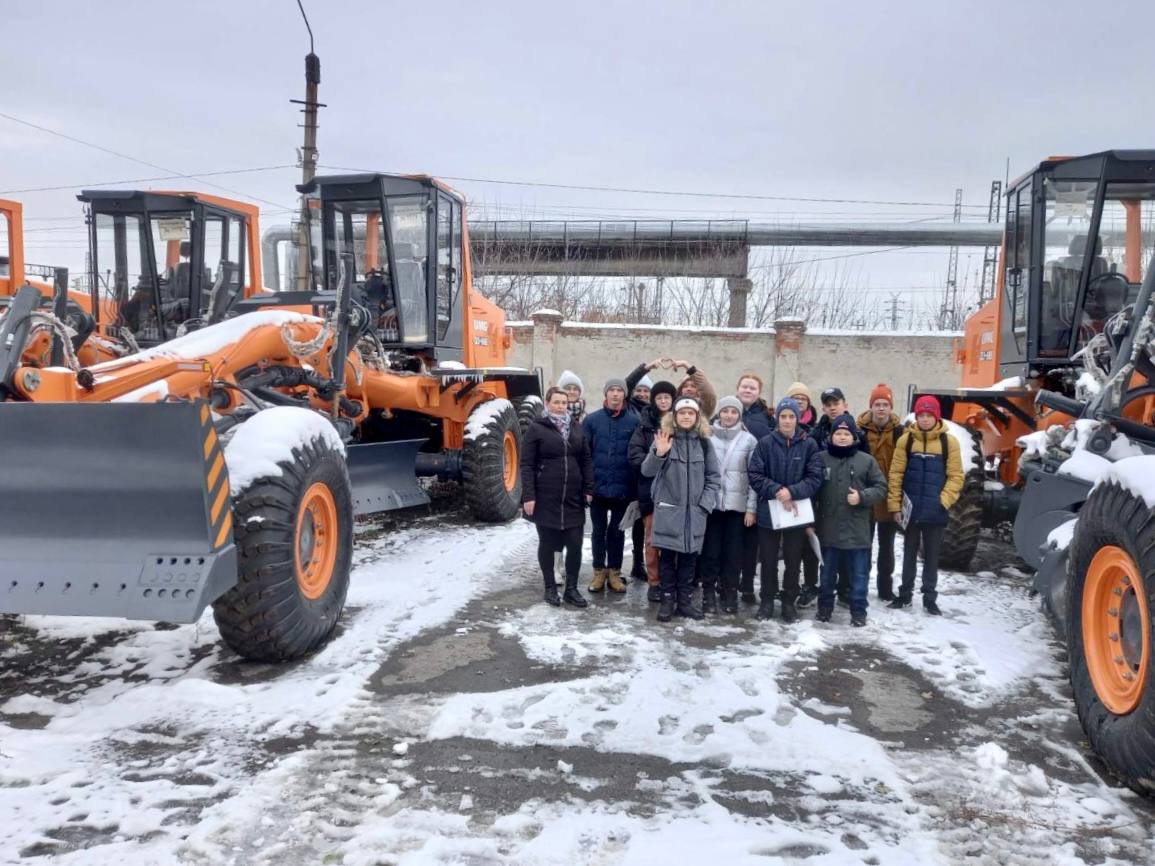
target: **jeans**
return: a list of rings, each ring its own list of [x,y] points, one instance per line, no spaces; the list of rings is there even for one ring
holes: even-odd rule
[[[879,595],[885,595],[893,591],[893,576],[895,564],[895,542],[898,529],[897,523],[893,521],[877,522],[872,520],[872,538],[876,536],[878,540],[878,556],[876,570],[876,588]]]
[[[660,549],[660,568],[661,590],[663,594],[671,594],[681,601],[689,601],[692,596],[692,582],[696,564],[699,557],[698,553],[682,553],[665,549]]]
[[[922,582],[921,589],[924,603],[937,601],[938,565],[945,528],[945,524],[912,523],[906,527],[904,542],[904,559],[899,597],[908,602],[912,597],[913,588],[917,567],[917,558],[921,544],[923,559]]]
[[[852,615],[865,614],[868,606],[867,593],[869,580],[871,548],[843,549],[832,547],[822,547],[822,555],[821,582],[818,602],[819,610],[828,612],[833,609],[839,575],[845,573],[849,578],[849,599]]]
[[[571,580],[575,582],[581,567],[583,539],[583,526],[580,525],[566,529],[556,529],[538,526],[537,530],[539,539],[538,550],[538,561],[547,587],[553,583],[555,566],[554,553],[565,548],[565,574],[568,586]]]
[[[779,587],[778,572],[778,555],[781,546],[785,563],[781,596],[783,602],[794,602],[799,592],[799,580],[803,550],[808,543],[805,528],[799,527],[783,530],[759,527],[759,547],[761,562],[761,583],[760,600],[763,605],[771,604],[778,594]]]
[[[622,565],[625,535],[619,526],[630,500],[595,496],[589,508],[592,525],[592,547],[594,568],[607,568],[620,570]]]
[[[746,529],[744,523],[745,513],[737,511],[713,511],[709,516],[700,564],[703,590],[737,591],[742,561],[744,533]]]
[[[648,586],[658,586],[660,582],[659,565],[659,550],[652,545],[653,512],[643,518],[644,529],[645,561]]]

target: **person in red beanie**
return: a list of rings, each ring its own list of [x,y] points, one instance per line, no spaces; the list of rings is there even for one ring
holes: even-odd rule
[[[870,392],[869,409],[857,417],[857,424],[867,439],[871,455],[875,457],[884,475],[888,476],[896,445],[904,430],[903,422],[894,412],[894,395],[892,389],[884,383],[880,383]],[[878,536],[878,557],[876,565],[876,588],[879,601],[894,601],[893,576],[895,564],[895,543],[898,527],[887,508],[887,504],[885,500],[874,505],[872,512],[872,536]]]
[[[929,614],[940,615],[937,600],[938,562],[949,510],[959,498],[964,482],[960,448],[943,424],[940,404],[934,396],[924,395],[915,400],[915,425],[904,432],[896,445],[889,472],[888,511],[898,519],[904,508],[904,500],[909,500],[909,515],[905,529],[902,581],[898,597],[887,606],[895,609],[910,606],[920,546],[923,554],[922,590],[924,610]]]

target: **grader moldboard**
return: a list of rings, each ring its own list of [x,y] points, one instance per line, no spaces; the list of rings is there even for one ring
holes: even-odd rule
[[[1035,572],[1035,588],[1068,649],[1071,681],[1079,717],[1094,749],[1121,780],[1138,792],[1155,796],[1155,455],[1155,207],[1155,151],[1111,151],[1082,157],[1049,159],[1010,185],[997,295],[968,320],[962,352],[963,389],[936,393],[953,419],[969,427],[988,467],[967,482],[970,522],[955,543],[968,563],[977,539],[977,514],[988,524],[1013,517],[1016,552]]]
[[[224,642],[244,657],[261,660],[295,659],[323,645],[334,632],[348,588],[354,516],[429,502],[418,475],[459,480],[470,510],[481,520],[506,521],[519,513],[521,424],[540,408],[540,379],[532,372],[504,367],[504,320],[500,309],[473,291],[463,199],[433,178],[368,174],[317,178],[306,189],[309,219],[318,221],[307,290],[279,293],[261,290],[256,210],[234,203],[186,194],[90,192],[80,196],[90,207],[93,308],[149,349],[91,366],[44,364],[28,343],[43,292],[30,284],[18,289],[0,322],[0,612],[107,616],[190,624],[211,604]]]

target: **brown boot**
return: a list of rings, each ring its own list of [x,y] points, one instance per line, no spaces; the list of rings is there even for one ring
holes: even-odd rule
[[[610,590],[615,593],[623,593],[627,592],[627,587],[622,578],[620,569],[608,569],[608,582]]]
[[[595,568],[593,579],[589,587],[590,593],[599,593],[603,591],[609,575],[609,570],[605,568]]]

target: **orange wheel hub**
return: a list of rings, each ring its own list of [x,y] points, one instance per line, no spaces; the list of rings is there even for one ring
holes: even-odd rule
[[[311,601],[321,597],[330,583],[336,562],[339,532],[336,504],[331,491],[327,485],[321,482],[316,482],[308,488],[301,502],[296,524],[295,545],[295,563],[298,584],[303,595]]]
[[[1105,546],[1096,553],[1087,570],[1082,599],[1082,632],[1085,657],[1095,691],[1106,708],[1115,715],[1127,715],[1138,706],[1143,695],[1150,656],[1150,626],[1145,586],[1138,568],[1130,555],[1118,546]]]
[[[506,491],[512,492],[516,486],[519,468],[518,461],[517,443],[513,431],[506,431],[503,440],[503,480]]]

